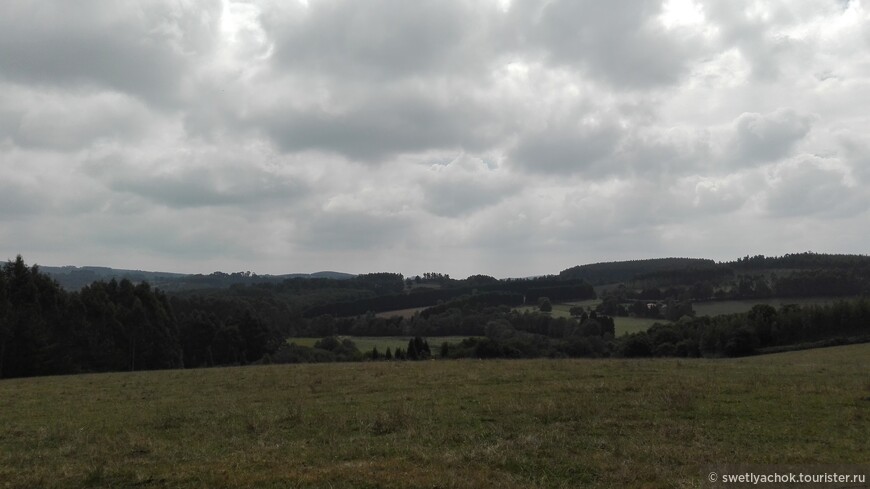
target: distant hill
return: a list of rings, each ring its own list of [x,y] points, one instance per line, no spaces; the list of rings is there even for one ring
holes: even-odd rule
[[[356,275],[341,272],[329,271],[322,271],[309,274],[294,274],[294,276],[298,276],[304,278],[321,278],[341,280],[349,279],[355,277]],[[282,278],[293,278],[290,276],[286,276],[286,275]]]
[[[718,262],[708,259],[686,258],[667,258],[606,262],[575,266],[561,271],[559,277],[565,279],[582,279],[594,285],[600,285],[625,282],[657,281],[661,284],[681,284],[688,285],[700,281],[718,281],[744,273],[759,273],[765,271],[832,270],[867,270],[870,266],[870,256],[862,255],[828,254],[806,252],[770,257],[762,255],[748,256],[725,262]]]
[[[539,276],[534,279],[581,280],[592,285],[626,283],[639,288],[654,287],[689,286],[699,283],[709,283],[718,288],[727,289],[738,287],[743,276],[758,281],[758,274],[777,272],[780,279],[797,272],[826,270],[829,276],[825,281],[865,283],[870,275],[870,256],[858,255],[825,254],[806,252],[773,257],[760,255],[748,256],[725,262],[716,262],[710,259],[676,257],[595,263],[575,266],[561,271],[558,276]],[[176,292],[209,289],[227,289],[231,287],[264,284],[278,284],[290,279],[346,280],[358,277],[352,274],[332,271],[322,271],[310,274],[298,273],[275,275],[259,275],[249,272],[197,274],[119,269],[92,266],[78,267],[72,266],[54,267],[46,266],[40,268],[67,290],[76,290],[97,280],[103,281],[128,279],[134,282],[147,281],[153,286],[168,292]],[[444,276],[437,281],[429,280],[424,285],[437,288],[478,287],[482,284],[467,283]],[[816,282],[822,279],[816,274],[804,279]],[[864,285],[854,285],[853,289],[864,290]],[[417,289],[421,284],[412,283],[411,288]],[[769,276],[767,280],[771,286],[773,281]],[[329,283],[317,287],[323,289]],[[858,275],[847,277],[842,274]]]
[[[356,275],[332,271],[322,271],[309,274],[298,273],[277,275],[259,275],[248,272],[238,272],[232,273],[216,272],[207,275],[199,274],[187,274],[168,272],[116,269],[107,267],[86,266],[82,267],[70,266],[53,267],[41,265],[39,269],[55,280],[66,290],[77,290],[96,281],[104,281],[128,279],[133,282],[145,281],[156,287],[166,291],[175,291],[201,289],[226,288],[237,284],[277,283],[294,278],[312,278],[342,280],[351,279]]]
[[[737,269],[744,270],[785,269],[853,269],[870,267],[870,256],[849,254],[828,254],[807,252],[770,257],[762,255],[746,256],[725,264]]]
[[[657,259],[648,259],[597,263],[572,267],[560,272],[559,277],[565,279],[582,279],[594,285],[599,285],[633,280],[647,275],[678,270],[714,270],[720,266],[711,259],[683,258],[659,258]]]

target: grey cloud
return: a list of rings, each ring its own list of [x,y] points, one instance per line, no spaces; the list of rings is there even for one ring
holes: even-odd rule
[[[684,210],[683,214],[691,214],[705,218],[711,215],[728,213],[740,209],[746,202],[749,195],[747,185],[738,179],[732,181],[726,180],[722,182],[703,180],[687,183],[695,185],[686,189],[686,193],[680,195],[688,201],[679,207]]]
[[[863,187],[851,186],[846,185],[843,171],[825,165],[825,161],[817,158],[805,157],[792,162],[785,163],[777,167],[773,175],[771,187],[766,196],[766,204],[768,212],[775,216],[784,216],[788,217],[807,216],[847,217],[866,211],[870,202],[869,196]]]
[[[242,132],[258,128],[286,152],[316,150],[341,154],[352,160],[379,161],[399,154],[441,149],[482,152],[504,144],[517,130],[525,134],[513,154],[526,166],[543,166],[563,173],[578,164],[575,155],[586,160],[603,157],[617,138],[614,127],[582,128],[579,141],[571,128],[549,128],[558,134],[536,136],[521,128],[528,116],[515,101],[493,96],[495,70],[513,60],[549,59],[544,69],[568,65],[607,84],[638,88],[673,83],[683,76],[700,43],[686,43],[685,33],[665,32],[654,18],[661,8],[658,2],[604,6],[596,2],[511,2],[508,12],[499,12],[497,3],[429,2],[410,4],[393,0],[363,3],[341,0],[328,0],[294,5],[268,6],[259,18],[275,47],[271,74],[288,82],[268,85],[273,103],[236,110],[223,108],[221,101],[198,105],[186,118],[195,133],[213,134],[211,126],[221,119]]]
[[[771,162],[789,155],[794,146],[810,132],[814,118],[811,116],[803,115],[791,109],[783,108],[767,114],[751,113],[743,113],[733,122],[733,137],[728,149],[731,160],[738,165],[752,165],[758,162]]]
[[[439,182],[431,184],[425,188],[424,194],[425,198],[425,206],[436,215],[447,217],[458,217],[463,216],[490,205],[494,204],[503,199],[508,190],[503,188],[487,188],[486,182],[476,181],[461,181],[459,182]]]
[[[728,4],[713,2],[705,8],[706,12],[722,30],[722,38],[726,46],[736,46],[751,67],[753,76],[758,79],[767,80],[774,80],[780,76],[780,62],[778,55],[784,54],[792,44],[785,39],[771,36],[769,30],[770,25],[759,17],[751,17],[747,12],[750,7],[748,3],[729,2]],[[771,4],[774,9],[779,9]]]
[[[300,225],[298,234],[290,237],[291,242],[309,250],[329,251],[338,250],[350,251],[355,250],[389,249],[400,245],[403,241],[413,239],[416,234],[414,217],[408,214],[390,213],[374,213],[361,210],[338,210],[321,211],[304,216]]]
[[[3,172],[3,176],[0,180],[0,220],[20,220],[23,216],[27,222],[42,223],[47,221],[71,219],[94,208],[98,204],[101,197],[100,186],[93,185],[89,178],[81,176],[75,169],[75,155],[54,150],[36,149],[25,149],[7,142],[6,144],[0,143],[0,168]],[[45,229],[53,229],[48,224]]]
[[[866,186],[870,186],[870,146],[862,136],[857,134],[841,134],[838,138],[839,145],[842,151],[844,158],[848,163],[852,173],[860,182]]]
[[[87,241],[101,249],[108,255],[118,255],[120,249],[123,254],[137,256],[169,256],[176,260],[202,260],[213,257],[240,257],[246,254],[250,256],[252,248],[250,238],[252,229],[261,230],[235,214],[222,214],[217,216],[203,212],[199,209],[184,209],[182,213],[167,217],[160,212],[150,209],[140,213],[134,217],[96,214],[80,219],[75,223],[86,231],[87,235],[77,228],[69,229],[65,239],[77,242]]]
[[[666,128],[649,125],[628,132],[613,157],[599,165],[599,173],[605,176],[620,176],[625,177],[632,175],[646,180],[664,177],[668,180],[683,176],[695,175],[699,172],[705,172],[710,161],[711,151],[708,134],[704,130],[673,128]]]
[[[528,198],[506,205],[496,211],[523,216],[512,228],[517,235],[525,235],[529,238],[512,237],[513,241],[527,239],[538,242],[545,236],[555,247],[581,243],[588,246],[604,243],[611,243],[598,249],[605,253],[616,241],[625,240],[618,246],[645,250],[655,244],[648,242],[664,230],[680,228],[703,230],[709,220],[731,215],[741,210],[752,192],[763,185],[752,183],[752,175],[724,178],[688,177],[674,180],[665,174],[655,178],[619,178],[598,182],[582,182],[572,186],[564,185],[551,189],[550,193],[536,196],[536,202]],[[493,235],[492,243],[508,238],[496,230],[485,229],[483,235]],[[504,218],[487,220],[496,223],[508,219]]]
[[[675,177],[690,175],[706,170],[712,157],[712,152],[709,134],[706,130],[662,127],[653,121],[642,118],[633,120],[631,115],[609,114],[591,123],[576,123],[550,122],[544,129],[522,135],[509,154],[512,162],[525,169],[540,173],[563,175],[576,174],[595,179],[636,176],[648,179],[654,179],[663,174]],[[624,127],[616,122],[617,117],[630,122]]]
[[[117,93],[96,93],[84,94],[59,92],[43,93],[9,87],[0,97],[0,128],[18,146],[48,148],[60,150],[74,150],[101,140],[130,139],[143,136],[152,118],[147,108],[135,100]]]
[[[386,93],[374,88],[366,99],[350,101],[351,107],[342,111],[315,109],[305,111],[283,110],[279,107],[257,117],[256,121],[284,151],[295,152],[307,150],[316,150],[339,153],[352,160],[377,161],[405,152],[420,152],[430,149],[482,150],[495,142],[496,128],[503,123],[493,118],[488,108],[461,94],[457,94],[453,100],[440,100],[428,94],[412,89],[404,91],[400,86],[394,93]]]
[[[405,152],[418,152],[430,149],[487,150],[507,138],[524,115],[511,113],[504,100],[479,101],[469,94],[486,91],[493,81],[492,68],[514,60],[536,59],[543,53],[553,64],[579,67],[587,75],[618,86],[639,87],[673,83],[685,74],[688,63],[697,53],[698,42],[686,42],[685,33],[665,32],[655,19],[661,3],[605,5],[594,2],[511,2],[508,12],[499,12],[495,2],[470,7],[462,2],[429,2],[410,4],[393,0],[365,3],[333,0],[264,11],[260,19],[274,42],[277,73],[292,73],[297,77],[314,77],[312,85],[329,94],[329,102],[301,108],[299,103],[275,104],[265,112],[248,117],[241,123],[258,125],[285,151],[319,150],[337,152],[351,159],[374,161]],[[611,128],[602,127],[577,142],[571,134],[534,137],[520,143],[513,154],[528,166],[532,158],[543,161],[533,163],[563,172],[576,165],[575,155],[587,160],[605,155],[616,136]],[[305,98],[298,90],[276,97]]]
[[[596,260],[605,257],[625,257],[614,253],[637,253],[639,249],[649,252],[656,244],[654,239],[657,232],[670,217],[664,213],[671,204],[661,196],[661,190],[654,184],[646,185],[631,181],[623,181],[608,185],[581,185],[579,189],[558,187],[545,192],[527,191],[519,198],[515,198],[472,217],[474,221],[469,225],[470,233],[469,242],[475,246],[508,256],[522,256],[524,261],[546,260],[542,256],[556,256],[570,263],[580,255],[589,254]]]
[[[803,27],[814,23],[827,26],[837,25],[843,16],[848,14],[849,6],[837,1],[822,2],[810,1],[774,1],[762,3],[736,0],[729,2],[705,2],[704,9],[710,23],[717,28],[721,52],[735,47],[749,64],[753,81],[766,83],[783,81],[788,76],[803,76],[807,68],[818,55],[822,55],[825,70],[840,70],[840,66],[830,65],[829,53],[824,53],[825,43],[816,38],[822,31],[815,25],[808,33]]]
[[[581,173],[592,169],[616,151],[622,134],[616,126],[607,122],[597,123],[586,124],[580,123],[561,125],[554,123],[542,130],[522,136],[510,155],[511,160],[523,168],[533,172],[555,174]]]
[[[169,160],[156,162],[127,161],[120,155],[109,155],[87,162],[84,167],[88,173],[104,183],[112,191],[139,196],[152,202],[172,208],[187,208],[225,206],[234,206],[253,209],[271,203],[288,203],[307,195],[309,185],[299,179],[269,172],[250,164],[206,154],[193,156],[207,161],[178,162]],[[155,171],[155,165],[163,169]]]
[[[186,171],[180,174],[145,178],[127,179],[113,182],[110,187],[116,191],[132,193],[148,199],[156,203],[172,207],[233,206],[245,206],[270,201],[292,200],[299,197],[301,190],[296,182],[279,183],[261,179],[245,181],[224,181],[205,171]]]
[[[623,2],[601,2],[593,0],[558,0],[546,2],[516,0],[511,3],[512,26],[519,43],[529,51],[542,50],[552,63],[580,67],[585,75],[623,88],[640,88],[673,84],[687,72],[691,60],[704,53],[702,38],[686,37],[685,33],[667,31],[654,19],[661,9],[661,0],[650,0]]]
[[[423,206],[432,213],[444,217],[458,217],[465,216],[497,203],[520,190],[520,183],[500,169],[490,168],[484,161],[463,155],[447,165],[433,165],[420,181],[423,192]]]
[[[409,2],[398,0],[379,0],[364,2],[349,0],[321,0],[302,6],[267,11],[262,17],[263,26],[275,41],[275,58],[289,69],[331,73],[341,77],[380,79],[439,73],[445,71],[478,70],[477,66],[468,62],[474,50],[481,47],[479,32],[486,29],[486,18],[477,14],[484,6],[466,2],[441,0],[428,0]]]
[[[34,190],[25,185],[8,180],[3,178],[0,182],[0,221],[19,220],[37,213],[45,207],[40,202],[44,202]]]
[[[24,0],[10,0],[0,3],[0,77],[31,85],[64,87],[68,85],[106,87],[144,97],[152,101],[166,102],[176,96],[186,69],[194,59],[211,49],[215,29],[220,17],[220,1],[214,0],[188,5],[155,1],[134,4],[110,3],[94,0],[71,2],[32,2]]]

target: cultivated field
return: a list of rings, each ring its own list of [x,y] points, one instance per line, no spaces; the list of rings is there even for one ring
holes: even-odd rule
[[[112,487],[116,488],[441,487],[701,487],[709,467],[727,463],[776,464],[852,464],[870,461],[870,380],[870,344],[866,344],[732,360],[580,360],[444,361],[270,366],[0,380],[0,488]]]

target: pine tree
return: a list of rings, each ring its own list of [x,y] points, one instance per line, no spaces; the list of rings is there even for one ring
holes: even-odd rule
[[[387,361],[393,360],[393,353],[392,355],[391,350],[388,346],[387,348],[384,355],[385,360],[389,360]]]
[[[376,346],[372,348],[371,356],[372,360],[374,360],[375,361],[380,359],[380,355],[378,351]]]
[[[11,335],[11,326],[7,318],[8,312],[11,308],[8,298],[8,290],[6,286],[6,279],[5,270],[0,267],[0,379],[3,379],[3,367],[5,355],[5,351],[8,340]]]

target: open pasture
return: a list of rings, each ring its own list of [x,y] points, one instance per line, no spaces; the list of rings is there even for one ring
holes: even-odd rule
[[[866,364],[870,343],[731,360],[550,360],[387,362],[344,364],[284,365],[0,380],[0,488],[127,488],[440,487],[447,488],[702,487],[705,467],[727,464],[855,464],[870,461],[870,376]]]

